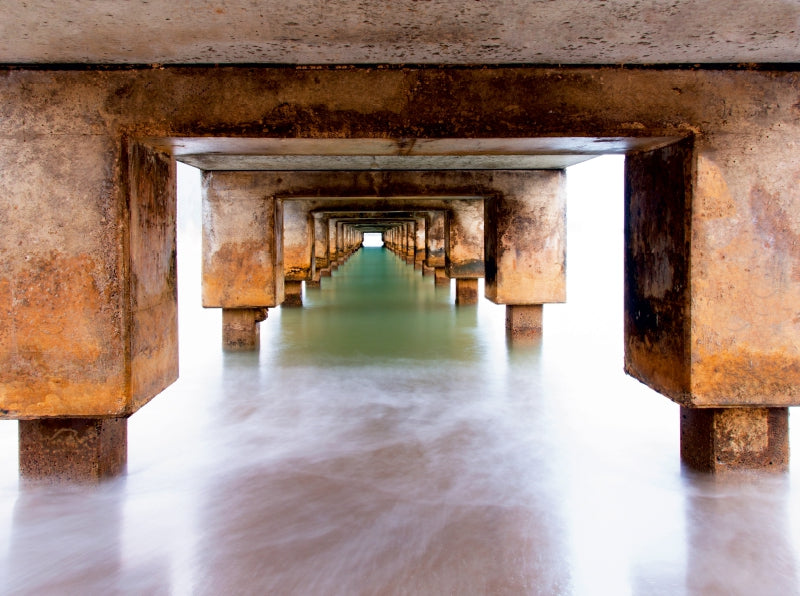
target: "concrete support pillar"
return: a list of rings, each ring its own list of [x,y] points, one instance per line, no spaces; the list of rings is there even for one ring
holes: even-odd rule
[[[223,328],[223,349],[230,351],[247,351],[258,350],[260,345],[259,323],[267,318],[267,308],[237,308],[231,309],[223,308],[222,324]]]
[[[434,271],[434,284],[437,286],[444,286],[449,287],[450,283],[450,279],[447,275],[444,267],[436,267]]]
[[[788,408],[767,408],[747,407],[698,409],[682,407],[680,417],[681,457],[684,463],[695,470],[707,472],[720,472],[736,469],[764,469],[781,471],[788,468],[789,458]]]
[[[203,174],[203,252],[202,287],[204,307],[230,309],[273,307],[284,301],[283,240],[282,236],[283,202],[266,197],[250,172],[211,171]]]
[[[426,235],[425,258],[425,264],[429,269],[440,268],[444,268],[446,264],[445,235],[446,215],[443,210],[429,211],[426,216]]]
[[[127,456],[127,417],[111,418],[50,418],[19,421],[19,470],[23,480],[34,481],[38,480],[74,482],[93,482],[123,474],[126,468]]]
[[[292,281],[286,280],[284,283],[284,289],[285,297],[282,306],[293,307],[303,307],[302,296],[302,286],[303,282],[299,281]]]
[[[446,221],[445,230],[445,267],[449,278],[483,278],[485,273],[484,260],[484,200],[452,200]]]
[[[564,302],[566,298],[566,177],[563,170],[521,172],[506,172],[497,176],[498,195],[485,201],[486,298],[497,304],[506,304],[506,332],[511,339],[530,339],[542,334],[542,304]]]
[[[478,279],[456,279],[456,305],[470,305],[477,304],[478,298]]]
[[[426,219],[424,214],[417,214],[415,217],[415,252],[414,265],[415,269],[422,270],[424,262],[426,258]]]
[[[541,336],[543,329],[543,305],[506,305],[506,331],[509,338],[516,339],[533,339]]]
[[[314,219],[309,213],[306,200],[282,200],[282,207],[283,273],[286,281],[305,281],[313,278],[316,270],[315,256],[316,242],[316,233]]]

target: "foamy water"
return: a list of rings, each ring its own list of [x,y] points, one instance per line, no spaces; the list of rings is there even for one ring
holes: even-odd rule
[[[0,424],[0,593],[36,594],[797,594],[800,545],[800,494],[793,479],[800,473],[796,460],[789,475],[715,478],[683,472],[679,462],[678,407],[621,373],[621,221],[597,230],[598,217],[622,204],[599,204],[591,182],[570,192],[569,305],[545,308],[545,336],[538,346],[509,346],[504,335],[504,309],[482,299],[477,307],[454,307],[452,295],[383,249],[363,249],[318,289],[306,291],[304,309],[274,309],[261,327],[262,349],[258,354],[224,354],[220,348],[220,313],[199,309],[196,196],[191,180],[181,188],[195,206],[181,211],[181,379],[129,420],[129,475],[96,488],[18,489],[16,477],[16,422]],[[584,247],[577,240],[593,234],[595,239]],[[589,162],[583,169],[610,167]],[[598,231],[614,242],[596,240]]]

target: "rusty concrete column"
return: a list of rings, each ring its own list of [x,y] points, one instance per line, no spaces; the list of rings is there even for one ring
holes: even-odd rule
[[[283,275],[285,280],[302,282],[313,278],[315,270],[315,244],[316,244],[314,219],[309,212],[308,201],[302,200],[282,200]]]
[[[449,287],[450,283],[450,279],[447,275],[444,267],[435,267],[434,272],[434,284],[437,286]]]
[[[302,286],[303,282],[299,281],[289,281],[287,280],[284,282],[285,294],[284,300],[281,306],[292,307],[303,307],[302,296]]]
[[[329,267],[330,271],[338,270],[337,253],[337,220],[334,218],[328,218],[329,229],[328,250]]]
[[[428,211],[426,217],[425,266],[430,273],[434,273],[436,268],[444,268],[446,264],[445,235],[446,216],[443,210]]]
[[[415,214],[415,256],[414,265],[415,269],[422,270],[426,256],[426,220],[424,212],[423,214]]]
[[[267,318],[268,308],[223,308],[223,317],[222,321],[223,331],[223,349],[230,351],[244,351],[259,350],[260,344],[259,323]]]
[[[506,329],[509,336],[529,339],[542,331],[542,304],[564,302],[566,297],[566,176],[563,170],[518,172],[498,172],[495,178],[497,195],[485,201],[486,298],[495,303],[506,305]]]
[[[127,417],[110,418],[51,418],[19,421],[19,470],[23,481],[35,481],[92,483],[125,473],[127,458]]]
[[[629,155],[626,159],[625,204],[625,371],[681,405],[681,455],[688,466],[713,472],[737,468],[784,469],[788,459],[787,406],[798,402],[800,371],[789,354],[796,354],[795,316],[798,286],[784,282],[797,271],[797,243],[788,240],[787,213],[776,205],[796,193],[796,186],[784,178],[781,167],[768,168],[764,163],[781,163],[784,148],[775,144],[754,156],[742,148],[752,141],[690,138],[653,150]],[[759,148],[774,142],[759,136]],[[755,206],[756,197],[766,202]]]
[[[314,277],[318,279],[322,271],[327,269],[329,265],[329,231],[328,233],[329,226],[327,217],[320,213],[313,213],[312,215],[314,230],[314,262],[315,268]]]
[[[456,279],[456,305],[472,305],[477,304],[478,298],[478,279]]]
[[[279,305],[284,300],[283,231],[282,201],[264,195],[255,173],[247,172],[212,171],[203,173],[203,242],[202,295],[204,308],[223,308],[223,348],[227,350],[250,350],[259,348],[257,323],[266,318],[266,308]]]
[[[406,235],[406,249],[405,258],[407,263],[414,266],[416,258],[416,245],[417,241],[416,232],[416,224],[413,220],[405,223]]]
[[[681,459],[690,467],[698,471],[717,472],[740,469],[768,469],[783,471],[788,468],[789,458],[788,425],[788,408],[690,408],[682,407],[680,414]]]
[[[506,305],[506,331],[509,338],[530,339],[541,336],[543,329],[543,306],[539,304],[537,305]]]

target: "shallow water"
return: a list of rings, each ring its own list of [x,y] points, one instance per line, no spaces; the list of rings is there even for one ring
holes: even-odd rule
[[[274,309],[261,327],[262,349],[258,354],[223,354],[220,349],[220,313],[198,308],[196,224],[184,221],[181,251],[181,379],[129,420],[129,475],[97,488],[19,490],[16,479],[16,422],[0,423],[0,587],[6,594],[797,594],[800,569],[800,498],[797,461],[787,476],[714,478],[683,472],[678,459],[678,407],[621,373],[621,287],[618,228],[604,230],[617,240],[604,245],[572,241],[594,233],[593,199],[570,194],[570,304],[545,307],[545,338],[537,345],[509,346],[504,336],[504,310],[482,299],[477,307],[455,307],[452,295],[384,249],[363,249],[318,289],[307,290],[303,309]]]

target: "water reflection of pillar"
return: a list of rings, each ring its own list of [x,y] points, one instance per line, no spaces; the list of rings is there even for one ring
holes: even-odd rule
[[[692,594],[797,594],[798,578],[797,559],[792,546],[789,507],[790,488],[788,478],[746,475],[736,472],[723,476],[706,476],[690,473],[687,480],[693,485],[687,492],[685,516],[688,542],[686,574],[686,592]]]

